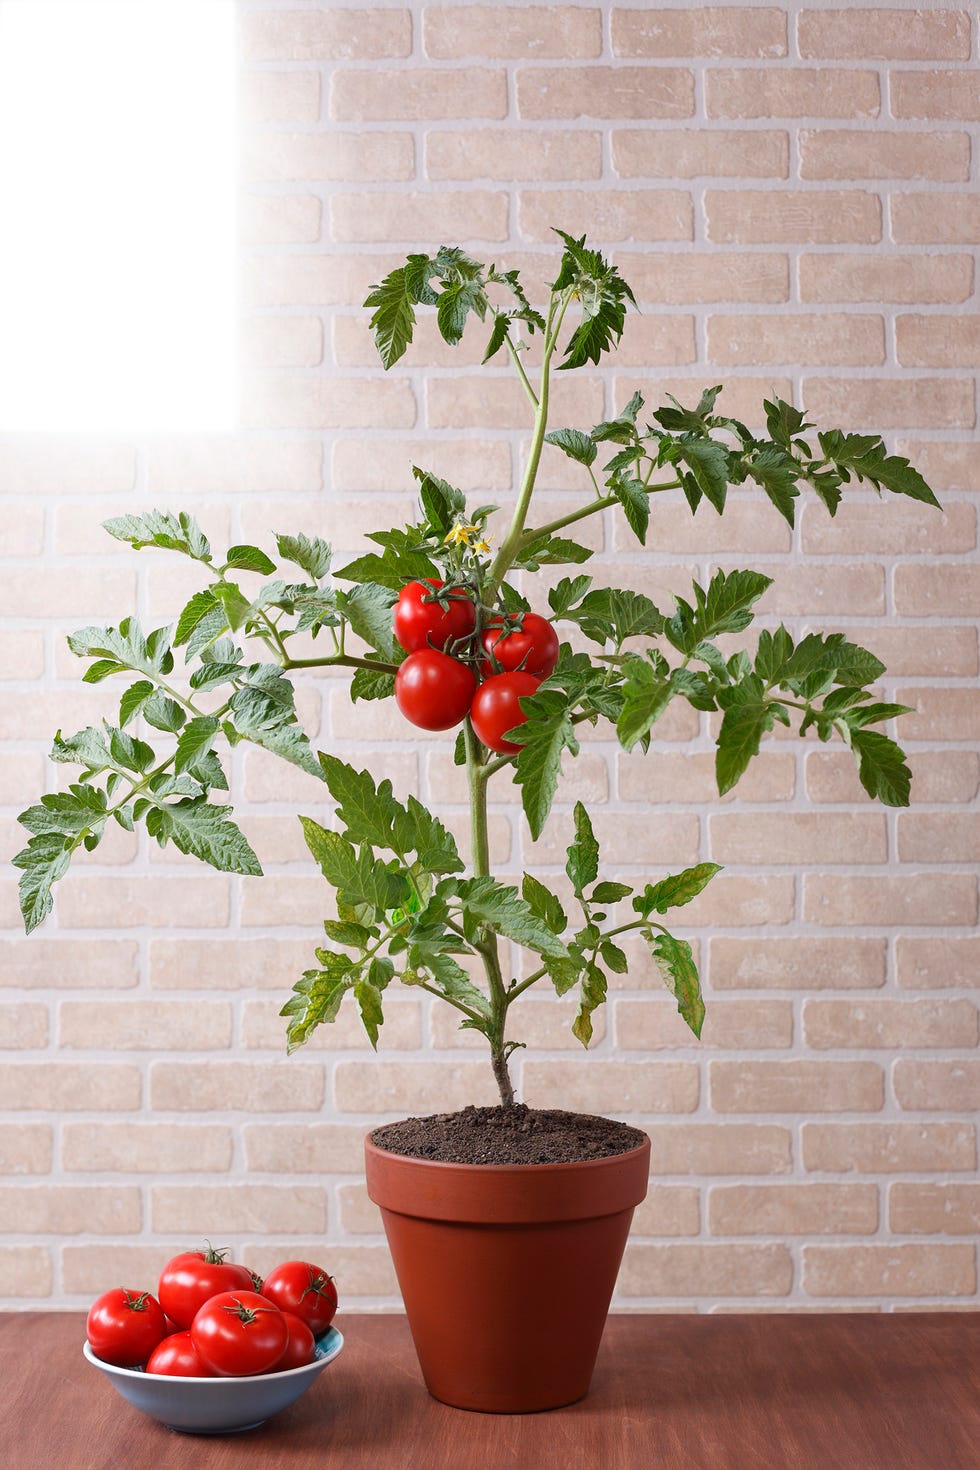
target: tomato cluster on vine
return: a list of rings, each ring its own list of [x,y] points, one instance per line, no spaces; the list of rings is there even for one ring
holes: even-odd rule
[[[93,1303],[87,1318],[87,1337],[93,1353],[107,1363],[160,1375],[203,1378],[281,1372],[313,1362],[317,1338],[330,1327],[339,1301],[332,1277],[310,1262],[290,1261],[280,1264],[262,1282],[246,1266],[224,1260],[224,1253],[209,1248],[205,1251],[184,1252],[170,1260],[162,1270],[156,1294],[117,1288],[104,1293]]]
[[[498,754],[514,754],[521,747],[504,736],[527,719],[518,701],[531,694],[555,669],[559,654],[559,639],[551,621],[531,611],[509,616],[492,611],[487,617],[469,589],[451,586],[444,592],[445,582],[436,578],[408,583],[400,592],[393,614],[394,635],[407,655],[395,675],[395,697],[399,710],[410,723],[432,732],[452,729],[468,715],[475,733],[484,745]]]

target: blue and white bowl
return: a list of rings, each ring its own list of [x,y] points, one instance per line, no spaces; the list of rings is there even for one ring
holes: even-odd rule
[[[343,1336],[333,1326],[316,1342],[316,1357],[311,1364],[280,1372],[240,1377],[195,1378],[146,1373],[139,1369],[121,1368],[98,1359],[86,1341],[83,1346],[84,1357],[107,1376],[118,1393],[134,1407],[172,1429],[188,1433],[207,1434],[237,1433],[257,1426],[298,1400],[343,1348]]]

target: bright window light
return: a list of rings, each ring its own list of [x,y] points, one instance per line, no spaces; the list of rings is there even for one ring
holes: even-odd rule
[[[238,163],[235,5],[232,0],[0,0],[0,431],[121,433],[231,430],[237,416],[237,227]]]

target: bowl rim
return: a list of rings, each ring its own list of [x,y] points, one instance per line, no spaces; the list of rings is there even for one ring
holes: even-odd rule
[[[291,1369],[257,1374],[216,1376],[205,1378],[193,1376],[165,1374],[148,1374],[141,1368],[128,1368],[106,1362],[98,1357],[91,1348],[87,1338],[83,1340],[83,1356],[93,1365],[110,1374],[139,1380],[144,1383],[156,1380],[163,1384],[193,1384],[199,1386],[217,1387],[242,1382],[280,1382],[323,1368],[337,1357],[344,1345],[344,1338],[339,1329],[333,1325],[316,1340],[316,1347],[325,1349],[311,1362]]]

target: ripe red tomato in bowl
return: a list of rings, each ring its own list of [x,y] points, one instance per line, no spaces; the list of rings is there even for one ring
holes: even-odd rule
[[[476,677],[469,665],[436,650],[424,648],[410,654],[399,667],[395,677],[395,697],[399,710],[410,723],[429,731],[442,731],[459,724],[468,712],[476,687]]]
[[[194,1347],[215,1375],[233,1377],[265,1373],[279,1363],[289,1343],[289,1331],[283,1314],[273,1302],[253,1291],[233,1291],[213,1295],[197,1312],[190,1330]]]
[[[288,1311],[283,1311],[283,1316],[287,1324],[288,1336],[287,1346],[282,1356],[269,1371],[282,1372],[307,1365],[314,1361],[316,1348],[314,1335],[308,1324],[295,1314]]]
[[[533,612],[527,612],[522,615],[520,626],[505,632],[506,625],[502,619],[494,619],[482,629],[480,642],[486,657],[487,671],[513,672],[519,670],[543,679],[551,675],[558,662],[560,647],[558,634],[549,620]]]
[[[311,1263],[299,1260],[286,1262],[276,1267],[266,1278],[262,1292],[284,1312],[294,1314],[306,1322],[315,1336],[320,1336],[330,1325],[337,1309],[338,1295],[335,1283],[326,1271]]]
[[[435,595],[445,584],[440,578],[413,582],[401,589],[393,614],[394,635],[400,645],[409,653],[428,648],[441,650],[474,632],[476,615],[473,603],[462,591],[447,594],[445,605],[441,605]]]
[[[208,1247],[206,1251],[183,1252],[169,1261],[161,1274],[158,1289],[159,1300],[167,1316],[178,1328],[189,1329],[199,1308],[211,1297],[219,1293],[237,1289],[254,1291],[254,1282],[251,1272],[245,1267],[225,1260],[226,1252]]]
[[[527,716],[520,707],[519,700],[534,693],[541,679],[524,672],[518,671],[491,676],[479,688],[473,698],[470,715],[473,730],[485,746],[499,754],[512,754],[521,749],[520,745],[504,738],[506,733],[526,721]]]
[[[184,1330],[172,1334],[162,1340],[153,1351],[145,1365],[145,1373],[170,1376],[210,1378],[215,1376],[210,1368],[201,1357],[195,1345],[190,1330]]]
[[[133,1368],[144,1365],[165,1335],[165,1316],[160,1304],[150,1293],[117,1288],[106,1292],[93,1303],[87,1317],[86,1334],[91,1349],[100,1360],[119,1367]]]

